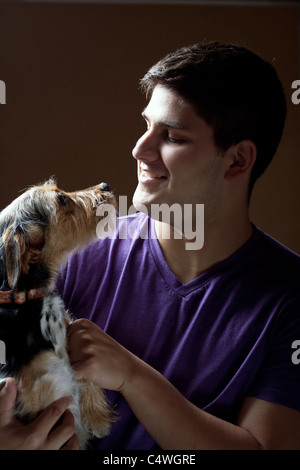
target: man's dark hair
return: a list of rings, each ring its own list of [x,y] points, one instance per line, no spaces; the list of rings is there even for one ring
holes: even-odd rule
[[[253,52],[242,46],[217,42],[195,44],[182,48],[168,55],[150,68],[141,81],[141,89],[150,97],[156,85],[163,85],[175,91],[179,94],[193,106],[199,116],[205,120],[208,125],[213,127],[215,144],[223,151],[245,139],[250,139],[255,143],[257,150],[257,158],[252,170],[249,192],[250,195],[255,182],[267,168],[275,153],[281,138],[286,116],[286,103],[282,85],[273,66]]]

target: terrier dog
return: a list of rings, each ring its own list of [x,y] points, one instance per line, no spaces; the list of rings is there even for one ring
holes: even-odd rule
[[[30,422],[43,409],[61,396],[72,395],[74,399],[69,407],[74,416],[76,432],[81,447],[85,448],[88,440],[91,436],[102,437],[107,434],[114,419],[112,412],[106,401],[103,391],[90,381],[75,381],[67,353],[66,334],[66,323],[71,320],[65,309],[62,299],[53,292],[56,277],[61,267],[71,253],[85,247],[96,238],[96,228],[99,218],[96,214],[98,206],[103,203],[116,204],[110,188],[106,183],[81,191],[68,193],[59,189],[54,180],[50,179],[46,183],[31,187],[14,201],[0,213],[0,339],[6,345],[6,363],[0,366],[0,381],[12,376],[16,381],[18,390],[16,405],[16,416],[26,422]]]

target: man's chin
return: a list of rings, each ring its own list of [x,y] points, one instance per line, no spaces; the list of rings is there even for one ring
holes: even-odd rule
[[[133,205],[137,211],[143,212],[147,214],[149,214],[150,208],[151,208],[151,204],[153,204],[156,202],[154,197],[153,196],[149,194],[145,194],[138,186],[133,196]]]
[[[141,212],[142,212],[148,215],[150,212],[150,210],[151,204],[146,204],[140,200],[138,199],[133,199],[133,205],[136,211]]]

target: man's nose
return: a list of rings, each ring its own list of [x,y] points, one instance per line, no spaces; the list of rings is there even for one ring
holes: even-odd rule
[[[155,136],[153,135],[151,131],[147,131],[140,137],[132,151],[133,157],[137,160],[143,160],[154,161],[159,158],[159,153],[157,144]]]

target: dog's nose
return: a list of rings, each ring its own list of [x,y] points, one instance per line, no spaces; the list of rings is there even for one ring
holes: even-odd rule
[[[112,190],[109,184],[104,182],[103,181],[100,185],[102,191],[109,192],[113,191]]]

